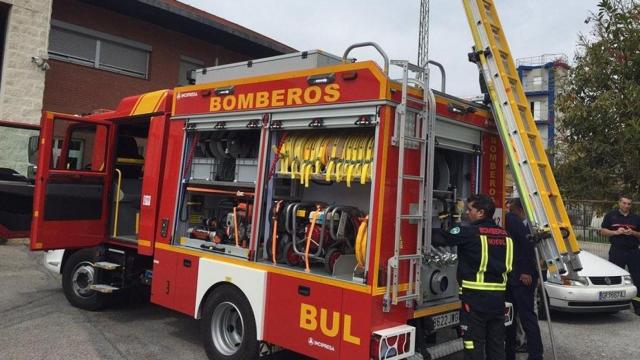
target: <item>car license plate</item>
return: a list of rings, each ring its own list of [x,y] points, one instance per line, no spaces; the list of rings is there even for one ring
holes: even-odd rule
[[[623,290],[619,290],[621,291],[603,291],[599,292],[599,300],[614,300],[619,299],[625,297],[627,291]]]
[[[434,325],[434,330],[445,328],[453,325],[457,325],[459,322],[459,311],[455,311],[453,312],[447,313],[431,317]]]

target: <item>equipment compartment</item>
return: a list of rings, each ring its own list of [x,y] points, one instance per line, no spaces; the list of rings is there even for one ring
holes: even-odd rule
[[[176,229],[176,238],[181,245],[218,253],[248,258],[251,239],[251,228],[253,213],[259,142],[259,130],[239,130],[227,131],[222,129],[211,131],[194,131],[187,135],[184,157],[183,177]]]
[[[364,282],[363,275],[366,264],[366,256],[368,241],[368,215],[370,211],[371,189],[375,150],[375,127],[353,129],[276,131],[271,134],[272,146],[269,161],[271,170],[265,186],[264,220],[262,225],[261,260],[272,264],[357,282]]]

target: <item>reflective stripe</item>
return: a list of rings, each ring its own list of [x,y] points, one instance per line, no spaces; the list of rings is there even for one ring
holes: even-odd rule
[[[640,302],[640,297],[637,296],[631,299],[634,301],[636,301]]]
[[[480,283],[484,283],[484,274],[486,271],[488,263],[488,247],[487,238],[484,234],[480,236],[481,244],[481,258],[478,271],[476,275],[476,282]]]
[[[503,277],[503,281],[506,285],[507,279],[507,274],[512,271],[513,253],[513,242],[511,238],[510,237],[506,237],[506,244],[505,265],[506,269],[504,273],[502,275]]]
[[[465,288],[478,290],[499,291],[506,291],[506,283],[495,283],[479,282],[475,282],[464,280],[462,282],[462,287]]]
[[[474,349],[474,345],[473,341],[465,341],[463,342],[464,344],[464,348],[470,350]]]

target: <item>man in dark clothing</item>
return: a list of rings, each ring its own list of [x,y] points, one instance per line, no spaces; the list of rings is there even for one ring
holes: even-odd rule
[[[530,232],[528,227],[524,222],[526,218],[520,199],[514,198],[508,203],[509,211],[506,215],[506,229],[514,242],[514,254],[513,271],[509,274],[506,297],[514,306],[515,314],[519,318],[527,338],[528,360],[543,360],[543,347],[537,317],[534,311],[534,294],[538,281],[538,274],[536,269],[534,244],[527,237]],[[516,360],[516,321],[506,329],[506,340],[505,351],[507,360]]]
[[[609,237],[611,245],[609,252],[609,261],[622,268],[628,267],[628,270],[636,287],[640,288],[640,251],[639,247],[640,243],[640,217],[631,212],[632,200],[630,196],[622,195],[619,197],[618,208],[606,214],[603,220],[600,231],[601,235]],[[637,296],[633,302],[634,310],[636,315],[640,315],[640,300]]]
[[[471,224],[467,226],[455,226],[443,235],[449,245],[456,245],[459,259],[458,272],[462,290],[461,328],[463,333],[465,359],[484,359],[486,354],[487,358],[493,360],[504,360],[504,305],[507,276],[511,269],[513,256],[513,242],[506,232],[492,220],[496,206],[489,196],[482,194],[470,196],[467,202],[466,214]]]

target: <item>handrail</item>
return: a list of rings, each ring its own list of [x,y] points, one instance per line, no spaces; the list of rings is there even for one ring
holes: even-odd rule
[[[120,199],[120,194],[122,178],[122,173],[119,169],[115,168],[115,172],[116,171],[118,176],[117,187],[115,194],[114,194],[116,201],[114,216],[114,220],[113,237],[117,237],[117,232],[118,218]]]
[[[343,55],[343,61],[348,61],[348,55],[350,51],[356,48],[371,46],[375,48],[382,56],[384,60],[384,72],[388,77],[389,67],[389,59],[386,53],[377,43],[371,42],[364,42],[360,43],[357,43],[350,46],[346,49]]]
[[[433,65],[439,68],[441,75],[441,92],[446,93],[446,73],[444,67],[441,63],[438,62],[433,60],[429,60],[428,63]]]

